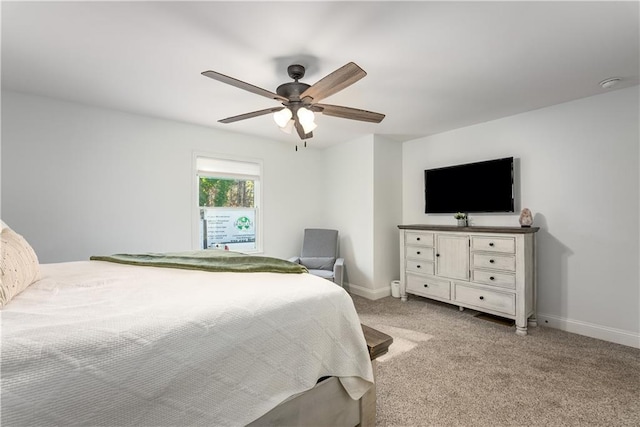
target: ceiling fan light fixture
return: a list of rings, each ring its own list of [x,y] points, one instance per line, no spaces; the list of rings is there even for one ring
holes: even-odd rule
[[[283,108],[283,109],[274,113],[273,116],[274,120],[278,126],[282,129],[286,127],[291,120],[292,116],[292,111],[288,108]]]
[[[310,133],[317,128],[317,124],[310,122],[312,123],[302,124],[302,126],[305,133],[305,134],[309,134]]]
[[[279,127],[281,131],[287,134],[291,134],[294,127],[295,121],[290,119],[284,127]]]
[[[300,107],[297,112],[297,116],[300,123],[304,130],[305,134],[311,133],[317,126],[314,121],[315,116],[313,112],[305,107]]]

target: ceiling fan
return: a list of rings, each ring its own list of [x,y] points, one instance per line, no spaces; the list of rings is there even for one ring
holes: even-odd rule
[[[288,74],[294,81],[282,84],[277,88],[275,93],[214,71],[203,71],[202,75],[256,94],[281,102],[282,106],[264,109],[218,120],[222,123],[229,123],[273,113],[275,121],[284,132],[289,133],[295,128],[300,138],[304,140],[314,137],[312,132],[315,128],[314,113],[320,113],[330,116],[375,123],[381,122],[384,118],[384,114],[348,107],[317,103],[322,100],[351,85],[366,76],[366,72],[353,62],[349,62],[312,85],[306,84],[298,81],[305,75],[305,67],[298,64],[291,65],[287,68]]]

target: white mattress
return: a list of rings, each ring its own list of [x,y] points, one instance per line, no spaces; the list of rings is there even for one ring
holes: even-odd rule
[[[1,311],[2,332],[1,367],[2,384],[1,421],[5,426],[70,425],[140,426],[243,425],[256,419],[292,395],[312,388],[321,376],[338,376],[353,399],[360,398],[373,381],[371,366],[359,321],[350,297],[343,289],[328,281],[308,274],[242,273],[217,273],[124,265],[95,261],[41,265],[42,278],[18,296]]]

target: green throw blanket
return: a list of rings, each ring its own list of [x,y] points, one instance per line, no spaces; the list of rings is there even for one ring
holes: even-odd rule
[[[261,272],[284,273],[305,273],[309,271],[304,266],[282,259],[260,256],[254,256],[216,249],[173,253],[120,254],[108,256],[91,256],[89,260],[105,261],[124,264],[158,267],[199,270],[217,272]]]

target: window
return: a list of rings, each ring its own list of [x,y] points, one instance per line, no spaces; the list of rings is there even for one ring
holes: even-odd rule
[[[198,195],[197,203],[199,222],[198,245],[200,249],[222,248],[244,252],[256,252],[261,251],[260,217],[259,213],[261,172],[262,167],[261,162],[196,156],[196,171]]]

